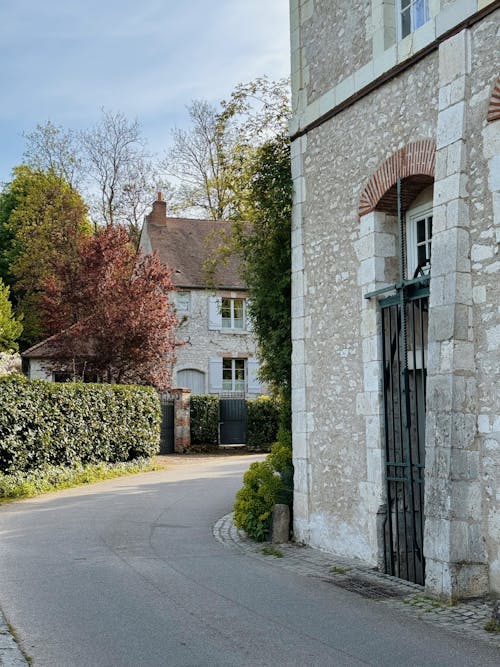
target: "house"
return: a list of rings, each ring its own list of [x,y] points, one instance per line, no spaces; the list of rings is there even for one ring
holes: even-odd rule
[[[291,127],[294,202],[292,227],[293,451],[295,471],[294,529],[295,539],[337,554],[360,559],[388,573],[425,585],[427,593],[447,600],[500,593],[500,2],[491,0],[360,0],[331,3],[314,0],[291,0],[292,90],[293,117]]]
[[[180,325],[177,334],[180,344],[176,352],[173,386],[187,388],[194,394],[215,394],[244,395],[252,399],[264,392],[257,376],[259,367],[256,344],[248,316],[248,290],[241,278],[239,262],[235,256],[223,257],[218,255],[217,248],[231,230],[231,222],[168,217],[166,203],[159,192],[151,212],[145,219],[140,238],[140,247],[145,254],[156,252],[162,262],[172,270],[172,282],[176,290],[173,297]]]

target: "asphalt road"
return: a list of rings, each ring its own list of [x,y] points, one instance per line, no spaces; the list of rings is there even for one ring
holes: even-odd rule
[[[344,666],[500,665],[498,650],[392,612],[388,608],[321,581],[289,572],[214,541],[211,528],[217,519],[229,511],[243,474],[253,456],[191,461],[164,471],[118,479],[0,507],[0,604],[36,667],[263,666]]]

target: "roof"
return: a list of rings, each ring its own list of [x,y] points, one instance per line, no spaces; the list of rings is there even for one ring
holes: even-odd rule
[[[159,198],[153,205],[153,211],[146,217],[142,234],[146,233],[149,238],[149,244],[141,237],[141,245],[145,251],[156,251],[161,261],[172,270],[172,282],[176,288],[198,288],[203,289],[212,288],[245,290],[246,286],[240,275],[241,262],[234,254],[226,258],[218,257],[217,249],[231,233],[231,223],[228,221],[166,217],[166,204]],[[214,259],[215,270],[213,275],[208,275],[206,264],[208,259]]]

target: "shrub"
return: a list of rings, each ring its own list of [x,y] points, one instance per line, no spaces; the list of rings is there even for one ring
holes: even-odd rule
[[[293,495],[293,472],[291,442],[291,437],[288,431],[282,430],[279,435],[278,440],[271,448],[271,452],[263,462],[254,462],[244,475],[243,486],[237,493],[234,508],[234,521],[236,526],[244,530],[251,537],[259,541],[267,539],[271,526],[272,511],[276,503],[284,503],[291,506]]]
[[[32,381],[17,375],[0,379],[0,471],[6,473],[34,470],[49,465],[73,467],[78,464],[126,461],[142,457],[150,457],[158,452],[160,428],[160,407],[157,393],[149,387],[71,383],[58,384],[39,380]]]
[[[190,399],[191,441],[191,445],[195,447],[205,447],[210,448],[218,446],[219,411],[219,397],[211,395],[192,395]]]
[[[279,403],[274,399],[268,396],[263,396],[256,399],[247,401],[247,447],[249,451],[269,451],[271,447],[272,443],[276,441],[278,430],[280,411]]]

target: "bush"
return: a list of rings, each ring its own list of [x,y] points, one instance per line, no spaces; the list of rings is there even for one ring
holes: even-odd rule
[[[211,395],[192,395],[190,399],[191,441],[192,447],[205,447],[210,448],[218,446],[219,412],[219,397]]]
[[[259,541],[264,541],[268,537],[271,526],[272,511],[276,503],[283,503],[291,506],[293,497],[293,472],[291,442],[291,436],[288,431],[282,430],[279,435],[278,441],[272,446],[271,452],[263,462],[254,462],[245,474],[243,480],[243,486],[237,493],[234,508],[234,521],[236,526],[244,530],[251,537]]]
[[[276,441],[278,430],[280,411],[279,403],[274,399],[268,396],[263,396],[256,399],[247,401],[247,447],[249,451],[269,451],[272,444]]]
[[[61,384],[37,380],[30,381],[22,376],[17,375],[1,378],[0,385],[0,471],[6,473],[35,470],[49,465],[73,467],[78,464],[127,461],[141,457],[150,457],[158,452],[160,431],[160,407],[157,393],[149,387],[94,384],[68,383]]]

